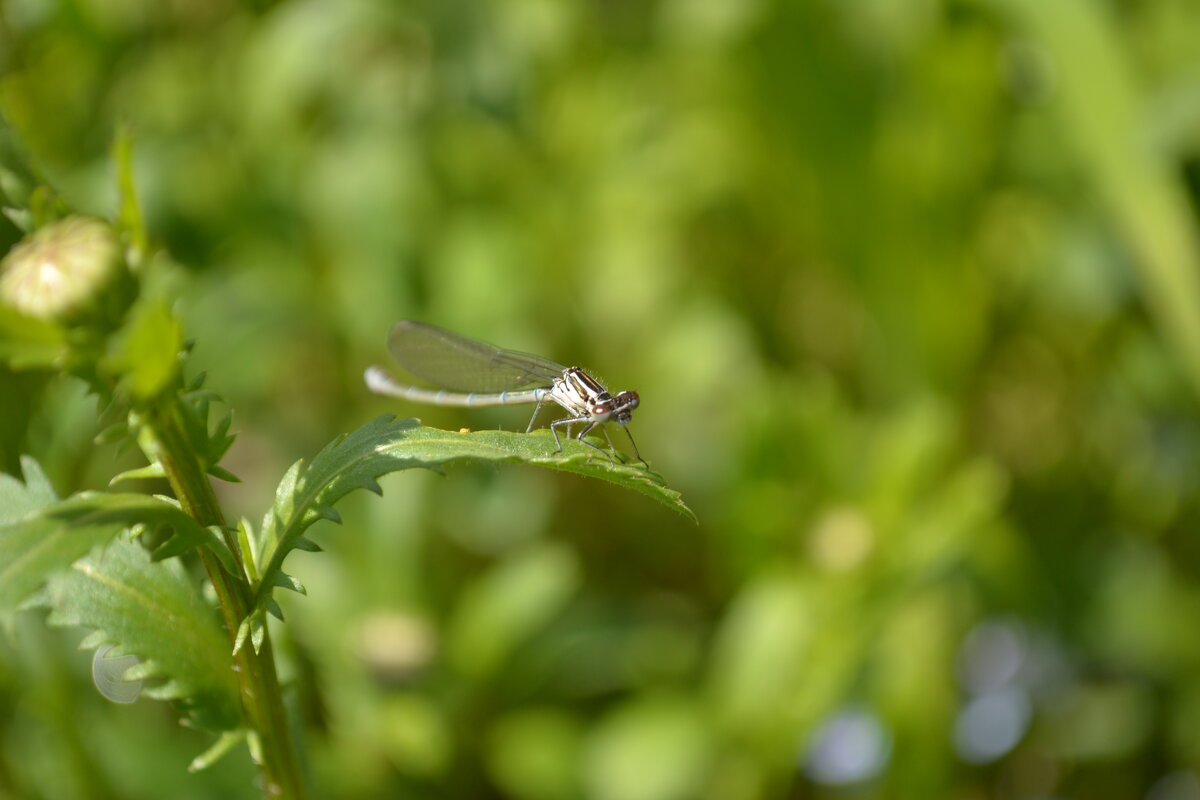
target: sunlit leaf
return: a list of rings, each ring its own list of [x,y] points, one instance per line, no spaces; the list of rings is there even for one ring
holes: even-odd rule
[[[64,568],[102,542],[109,540],[124,527],[113,524],[75,527],[41,516],[0,528],[0,611],[10,610],[31,594],[54,572]]]
[[[161,681],[144,689],[145,696],[179,702],[197,726],[211,730],[229,730],[241,722],[237,692],[228,641],[213,610],[201,598],[179,561],[153,561],[146,550],[132,541],[116,540],[92,555],[75,562],[70,569],[55,572],[31,605],[51,608],[50,624],[79,626],[95,631],[84,642],[89,648],[111,643],[114,654],[131,654],[141,659],[137,677]]]
[[[21,464],[25,479],[24,483],[11,476],[0,473],[0,526],[13,523],[30,513],[54,503],[57,499],[55,492],[37,462],[31,457],[21,456]]]
[[[197,772],[208,768],[221,758],[237,745],[246,739],[247,733],[244,728],[225,730],[213,745],[203,753],[192,760],[188,767],[188,772]]]
[[[217,540],[216,534],[202,526],[169,501],[147,495],[86,492],[55,504],[45,506],[14,523],[0,527],[0,610],[12,608],[40,586],[52,573],[65,568],[100,543],[107,541],[134,525],[168,526],[173,534],[162,546],[161,556],[174,555],[189,549],[211,543],[214,551],[230,571],[236,574],[230,554]]]
[[[469,461],[481,463],[523,463],[600,478],[649,496],[691,518],[695,518],[678,493],[668,488],[659,474],[635,465],[613,464],[578,442],[567,440],[559,453],[550,432],[527,434],[498,431],[455,433],[422,426],[414,419],[396,419],[385,414],[325,448],[307,466],[302,460],[291,467],[278,487],[274,506],[265,516],[259,535],[255,562],[263,565],[262,577],[257,586],[255,607],[262,609],[278,579],[284,559],[291,550],[301,546],[303,532],[319,519],[339,520],[331,506],[355,488],[381,492],[376,478],[391,472],[416,467],[435,469],[452,462]]]

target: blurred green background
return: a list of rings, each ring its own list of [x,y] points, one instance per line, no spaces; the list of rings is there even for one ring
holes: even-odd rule
[[[353,496],[341,508],[346,525],[314,530],[326,554],[298,554],[288,563],[310,595],[280,597],[289,622],[275,631],[317,796],[636,800],[868,797],[1200,799],[1200,497],[1200,288],[1200,5],[1191,0],[508,0],[496,3],[299,0],[0,0],[0,107],[32,160],[76,208],[109,216],[117,203],[109,147],[120,124],[134,133],[138,186],[153,235],[186,271],[181,303],[197,365],[233,408],[240,437],[224,464],[245,482],[218,487],[230,513],[260,519],[286,466],[384,411],[417,416],[433,426],[524,429],[523,411],[470,412],[413,406],[367,395],[361,370],[385,359],[389,324],[407,316],[592,369],[614,389],[637,389],[644,401],[631,426],[642,452],[699,514],[699,527],[652,502],[603,483],[518,467],[390,476],[383,497]],[[183,769],[210,742],[157,702],[113,706],[95,692],[78,631],[47,631],[39,614],[24,613],[0,635],[0,798],[256,798],[253,768],[241,750],[200,775]],[[137,457],[92,445],[97,410],[77,383],[0,372],[0,466],[12,473],[21,451],[38,457],[61,493],[99,487]],[[0,245],[19,238],[5,219]]]

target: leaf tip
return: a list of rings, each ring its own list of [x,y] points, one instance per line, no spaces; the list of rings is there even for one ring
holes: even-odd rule
[[[251,624],[250,622],[252,614],[243,619],[239,625],[235,638],[232,654],[235,656],[239,653],[249,637]]]
[[[323,505],[317,507],[315,510],[319,517],[330,521],[335,524],[342,524],[342,519],[339,513],[330,505]]]
[[[265,605],[267,612],[281,621],[284,621],[284,616],[281,608],[273,597],[267,597],[265,601]],[[261,636],[259,641],[256,645],[256,653],[261,645]]]
[[[240,483],[241,479],[233,473],[217,464],[208,466],[207,473],[212,476],[229,483]]]

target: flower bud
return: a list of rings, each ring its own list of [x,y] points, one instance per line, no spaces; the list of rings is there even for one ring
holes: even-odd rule
[[[114,230],[103,221],[91,217],[73,216],[44,226],[17,244],[0,262],[0,302],[29,317],[52,321],[75,321],[86,311],[106,305],[97,301],[116,279],[128,271],[123,262],[121,245]]]

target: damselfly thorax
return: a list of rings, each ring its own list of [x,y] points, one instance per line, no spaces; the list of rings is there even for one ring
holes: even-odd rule
[[[535,409],[526,432],[531,430],[543,403],[548,399],[565,409],[570,416],[554,421],[549,426],[561,452],[560,427],[570,436],[573,424],[584,425],[574,438],[612,459],[612,455],[583,438],[599,425],[602,431],[606,422],[615,421],[624,428],[638,458],[642,460],[633,439],[626,426],[640,401],[635,391],[622,391],[613,396],[604,386],[579,367],[566,367],[543,357],[500,348],[463,337],[438,327],[410,320],[402,320],[394,325],[389,337],[389,350],[397,362],[413,375],[445,388],[437,390],[397,383],[379,367],[369,367],[364,375],[367,387],[375,393],[444,406],[489,406],[534,403]],[[610,438],[609,447],[615,453]]]

